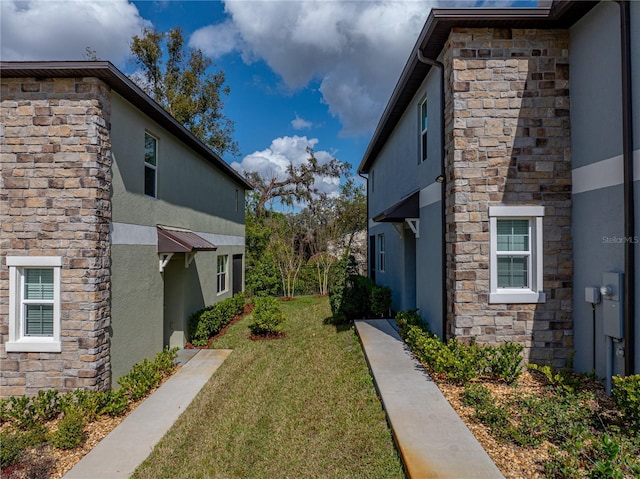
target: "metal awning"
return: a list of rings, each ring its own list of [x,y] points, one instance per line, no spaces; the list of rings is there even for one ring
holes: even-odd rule
[[[407,219],[419,217],[419,191],[409,196],[385,210],[372,219],[376,222],[380,222],[403,223]]]
[[[170,229],[158,226],[157,228],[158,240],[158,253],[182,253],[202,251],[216,251],[218,247],[214,245],[195,233],[187,230]]]
[[[172,257],[175,253],[185,253],[185,267],[187,269],[198,251],[215,251],[218,247],[191,231],[183,229],[179,229],[157,226],[159,265],[160,272],[162,272]]]

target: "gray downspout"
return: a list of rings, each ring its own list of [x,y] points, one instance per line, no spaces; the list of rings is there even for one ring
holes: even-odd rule
[[[634,321],[635,317],[635,216],[634,193],[633,140],[632,89],[630,1],[619,1],[620,11],[622,78],[622,116],[623,144],[623,165],[624,179],[623,188],[625,248],[624,303],[625,375],[632,375],[635,371],[635,353],[634,349],[635,327]]]
[[[370,277],[371,271],[371,267],[370,263],[371,259],[371,253],[369,250],[370,245],[369,236],[369,191],[368,176],[363,175],[362,173],[358,172],[358,176],[364,179],[366,183],[366,215],[367,219],[366,232],[366,238],[365,240],[366,244],[367,266],[367,277]]]
[[[418,48],[417,53],[417,57],[420,62],[438,68],[440,73],[440,110],[441,116],[440,120],[441,130],[441,155],[440,174],[443,179],[441,186],[441,229],[442,227],[441,248],[442,262],[441,266],[442,282],[442,339],[446,341],[447,335],[446,327],[448,310],[447,305],[447,274],[446,251],[446,207],[445,203],[446,197],[445,149],[445,93],[444,66],[442,62],[428,58],[423,55],[422,50]]]

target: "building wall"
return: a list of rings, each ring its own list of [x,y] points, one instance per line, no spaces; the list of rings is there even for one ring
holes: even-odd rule
[[[448,303],[447,334],[459,337],[474,337],[481,343],[493,344],[508,340],[524,344],[526,359],[563,365],[573,346],[571,314],[572,276],[571,232],[571,203],[568,32],[559,30],[475,29],[453,28],[444,50],[446,81],[446,147],[447,281]],[[489,304],[489,206],[544,206],[543,244],[545,304]]]
[[[112,363],[114,383],[136,363],[159,352],[166,346],[183,346],[187,338],[186,320],[191,312],[231,296],[232,274],[232,255],[244,253],[244,189],[225,174],[199,156],[118,95],[114,94],[112,100],[113,186],[112,259]],[[185,228],[197,233],[218,247],[217,251],[197,253],[192,263],[186,269],[183,253],[174,255],[162,273],[159,269],[156,228],[158,224],[172,227]],[[145,131],[158,138],[157,199],[143,195],[144,175],[144,141]],[[228,292],[218,295],[216,289],[217,255],[228,255]]]
[[[393,296],[393,308],[398,311],[417,307],[423,319],[437,332],[441,329],[441,306],[442,286],[440,270],[441,259],[440,208],[440,185],[434,179],[440,174],[441,152],[440,107],[440,73],[433,67],[391,136],[370,169],[368,189],[369,203],[368,217],[371,218],[415,192],[420,190],[420,238],[416,238],[413,232],[404,223],[402,239],[390,223],[369,222],[369,235],[385,234],[386,248],[386,272],[376,272],[376,283],[392,288]],[[429,118],[427,160],[419,163],[421,148],[420,130],[420,105],[426,97]],[[376,181],[372,188],[372,175]]]
[[[80,387],[95,390],[107,388],[110,380],[109,336],[110,268],[109,224],[111,217],[111,163],[109,129],[110,119],[109,86],[94,78],[52,79],[44,78],[2,78],[0,120],[1,118],[0,235],[1,266],[0,273],[0,396],[32,394],[43,388],[54,388],[64,391]],[[61,331],[62,353],[6,352],[5,345],[8,337],[9,295],[9,273],[6,256],[62,256],[61,281]]]
[[[585,300],[585,287],[599,287],[603,284],[602,274],[606,272],[624,273],[624,242],[623,193],[621,55],[619,5],[603,1],[570,29],[570,57],[573,193],[574,294],[575,366],[580,371],[594,371],[600,378],[606,375],[606,354],[607,340],[603,332],[602,304],[598,305],[594,309]],[[640,164],[640,47],[640,5],[630,2],[632,11],[634,132],[636,165]],[[624,374],[624,359],[613,355],[613,374]],[[638,184],[636,180],[636,223],[639,219]],[[640,338],[636,325],[636,345]],[[636,167],[636,179],[639,174]],[[636,359],[637,368],[640,360]]]

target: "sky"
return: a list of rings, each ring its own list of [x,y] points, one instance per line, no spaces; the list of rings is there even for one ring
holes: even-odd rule
[[[312,147],[320,163],[335,158],[352,165],[354,174],[403,67],[432,6],[486,6],[492,3],[462,0],[410,0],[402,1],[342,0],[243,0],[221,1],[198,0],[186,1],[173,0],[143,1],[115,0],[0,0],[0,60],[85,60],[87,47],[94,50],[99,59],[110,61],[126,74],[134,74],[137,68],[129,52],[130,39],[145,28],[155,27],[162,32],[180,25],[189,46],[202,49],[214,62],[213,68],[224,70],[231,91],[225,102],[225,113],[235,124],[234,139],[239,143],[240,157],[223,156],[237,170],[259,171],[265,177],[281,176],[289,162],[298,165],[307,158],[306,147]],[[330,194],[337,192],[337,182],[324,182],[321,189]]]

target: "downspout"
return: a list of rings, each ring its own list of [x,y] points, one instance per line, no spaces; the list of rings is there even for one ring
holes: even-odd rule
[[[440,73],[440,110],[441,116],[440,120],[441,136],[441,148],[440,177],[442,178],[441,187],[441,227],[442,231],[441,246],[442,264],[441,262],[442,300],[442,339],[446,340],[447,334],[446,330],[448,309],[447,306],[447,274],[446,251],[446,208],[445,204],[446,196],[445,152],[445,91],[444,66],[442,62],[425,57],[420,48],[417,48],[417,59],[423,63],[439,69]]]
[[[624,319],[625,375],[632,375],[635,371],[635,353],[634,349],[635,327],[634,321],[635,313],[635,216],[634,193],[633,140],[632,90],[631,47],[630,1],[618,1],[620,8],[621,47],[622,79],[622,119],[623,141],[623,170],[624,178],[623,188],[625,249],[624,284]]]

